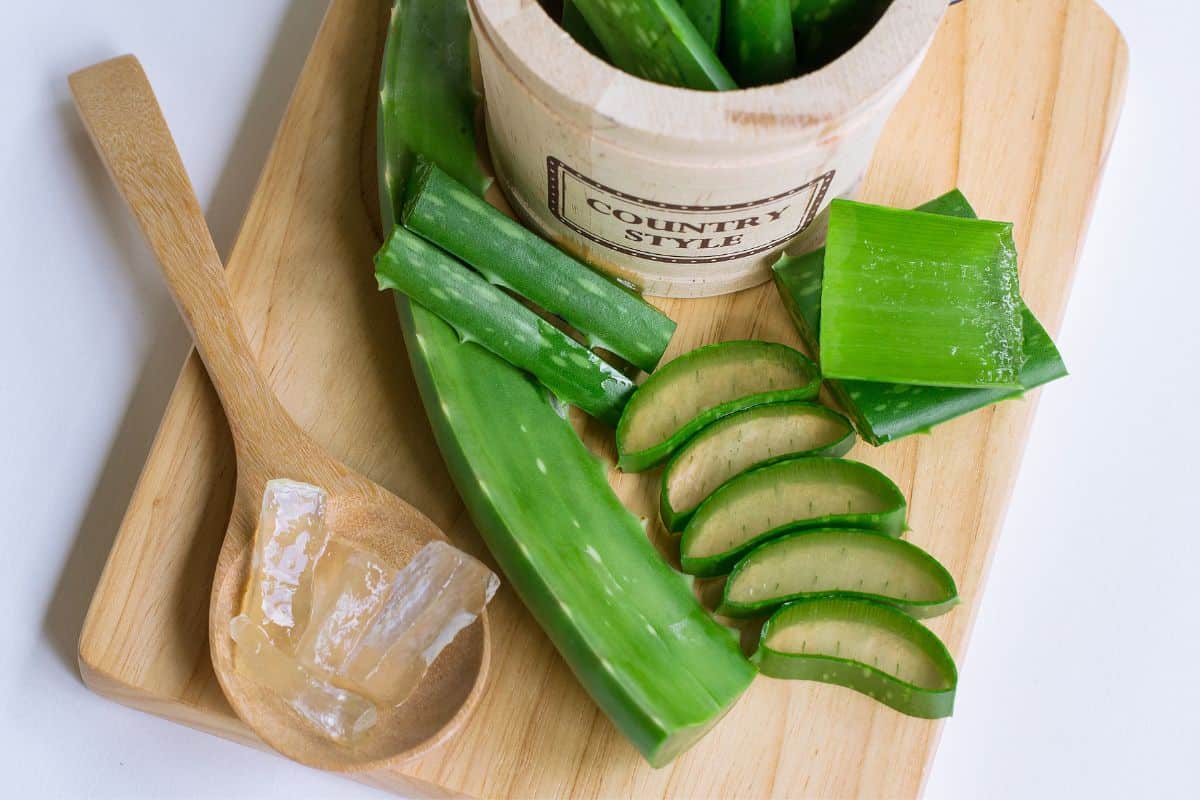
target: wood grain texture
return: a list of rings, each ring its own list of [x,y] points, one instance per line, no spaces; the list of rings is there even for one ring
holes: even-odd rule
[[[253,348],[279,398],[301,427],[335,455],[423,510],[461,547],[487,558],[449,482],[421,410],[390,300],[375,291],[370,261],[379,236],[374,227],[373,131],[376,55],[384,9],[378,0],[335,0],[304,70],[227,269],[233,294]],[[479,796],[904,797],[920,793],[941,725],[907,718],[845,689],[759,678],[735,710],[697,747],[665,770],[651,771],[595,708],[513,594],[503,587],[491,607],[493,658],[489,686],[473,718],[445,745],[420,759],[368,778],[410,796],[443,791]],[[974,0],[951,8],[915,83],[888,125],[861,194],[867,200],[911,206],[958,185],[985,217],[1015,220],[1025,298],[1051,331],[1057,331],[1122,99],[1127,55],[1119,32],[1091,0]],[[243,742],[249,735],[224,702],[209,665],[205,619],[209,583],[233,494],[231,436],[198,360],[186,363],[92,603],[80,642],[80,665],[88,685],[115,700]],[[940,557],[958,581],[964,605],[930,624],[961,659],[1037,399],[1033,397],[970,415],[923,436],[877,449],[859,445],[852,454],[890,474],[910,497],[912,541]],[[662,303],[681,323],[672,354],[719,339],[756,336],[795,344],[796,338],[771,286],[717,298]],[[657,473],[613,477],[630,508],[654,520]],[[600,429],[587,428],[587,437],[611,463],[612,445]]]

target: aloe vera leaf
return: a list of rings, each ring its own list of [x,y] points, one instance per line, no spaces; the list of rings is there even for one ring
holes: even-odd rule
[[[756,406],[729,415],[703,429],[686,443],[671,459],[663,473],[660,497],[660,516],[668,531],[681,531],[701,503],[721,485],[744,471],[789,458],[818,455],[839,457],[851,449],[856,439],[851,422],[838,413],[814,403],[793,402]]]
[[[618,467],[627,472],[643,471],[665,461],[695,433],[720,418],[749,407],[770,403],[813,398],[820,389],[820,376],[814,364],[798,351],[780,344],[758,341],[731,341],[701,347],[673,360],[659,369],[644,382],[627,404],[617,428]]]
[[[602,44],[613,65],[636,76],[664,84],[702,90],[728,90],[738,88],[715,52],[685,13],[677,0],[572,0]]]
[[[562,401],[578,407],[599,420],[615,425],[622,409],[635,387],[628,377],[451,256],[402,227],[397,227],[376,256],[376,274],[380,289],[401,291],[452,326],[462,339],[475,342],[519,368],[530,372]]]
[[[832,202],[824,265],[820,330],[822,369],[828,377],[932,386],[1019,388],[1018,373],[1024,359],[1017,262],[1011,223],[970,219],[836,200]]]
[[[607,349],[647,372],[654,370],[670,341],[677,324],[636,295],[564,253],[466,189],[433,164],[419,166],[413,176],[403,213],[404,226],[476,268],[489,282],[510,289],[567,322],[586,337],[590,345]]]
[[[814,457],[791,459],[749,471],[725,483],[700,505],[681,536],[681,564],[684,572],[699,576],[726,575],[749,549],[787,532],[808,528],[859,528],[877,530],[898,538],[905,529],[906,500],[900,490],[886,475],[863,463],[836,458]]]
[[[714,52],[718,52],[722,25],[722,0],[679,0],[680,5],[703,39]]]
[[[396,292],[395,300],[417,385],[447,467],[473,521],[508,580],[598,706],[653,766],[661,766],[696,742],[734,704],[753,678],[754,670],[730,636],[705,613],[681,577],[667,566],[647,539],[638,520],[623,507],[609,485],[601,465],[527,375],[475,343],[461,342],[452,328],[429,311]],[[395,39],[408,14],[417,6],[451,4],[465,11],[465,0],[401,0],[393,17],[388,39]],[[387,117],[381,114],[380,173],[395,176],[406,147],[393,150],[384,139]],[[444,53],[407,49],[398,55],[413,62],[412,71],[420,74],[423,63],[436,68]],[[447,26],[437,43],[467,34],[464,13],[461,26]],[[396,70],[384,71],[381,83],[396,80]],[[422,107],[407,107],[403,113],[422,114]],[[399,224],[399,218],[384,217],[385,225]],[[386,186],[399,197],[403,187]]]
[[[958,675],[952,656],[938,637],[911,617],[891,606],[862,599],[840,597],[796,601],[780,608],[763,627],[758,649],[752,658],[764,674],[776,678],[811,680],[838,685],[857,691],[908,715],[928,719],[948,717],[952,714]]]
[[[893,0],[790,0],[792,24],[795,32],[797,56],[801,73],[815,70],[834,60],[852,47],[874,27]]]
[[[1022,304],[1022,316],[1025,360],[1018,377],[1022,389],[962,389],[828,379],[827,383],[842,408],[854,421],[859,434],[868,442],[877,446],[916,433],[928,432],[935,426],[965,414],[1013,397],[1067,375],[1067,369],[1052,339],[1028,307]],[[803,342],[810,353],[817,353],[821,307],[820,302],[824,254],[823,249],[803,255],[781,259],[774,267],[775,282]],[[961,192],[954,190],[919,207],[923,212],[975,218],[975,212]]]
[[[575,5],[573,0],[563,0],[561,19],[560,23],[562,28],[579,44],[592,54],[601,59],[607,61],[608,59],[602,44]]]
[[[719,613],[733,617],[752,617],[767,614],[786,602],[830,595],[852,596],[892,605],[916,618],[927,618],[945,613],[958,603],[958,592],[952,576],[936,558],[915,545],[877,531],[844,529],[817,529],[788,534],[757,547],[736,564],[724,587]]]
[[[720,51],[722,60],[739,86],[750,87],[782,82],[796,75],[797,63],[789,0],[725,0],[723,11],[723,32]]]

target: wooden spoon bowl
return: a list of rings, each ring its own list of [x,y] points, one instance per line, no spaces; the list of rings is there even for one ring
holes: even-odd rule
[[[301,718],[282,698],[235,671],[229,621],[239,613],[251,562],[252,544],[266,481],[284,477],[320,486],[328,492],[327,523],[333,533],[375,551],[395,568],[404,566],[426,542],[446,536],[415,508],[330,456],[296,425],[276,398],[256,364],[225,283],[222,267],[198,202],[148,80],[135,57],[123,56],[72,74],[69,82],[80,114],[109,171],[157,257],[170,289],[189,327],[228,418],[237,456],[237,484],[229,526],[218,558],[210,604],[209,637],[214,671],[232,708],[268,745],[300,763],[328,770],[355,771],[386,767],[425,753],[453,732],[479,700],[485,683],[490,652],[486,612],[439,655],[413,695],[400,707],[379,710],[378,722],[367,732],[346,745],[325,737]]]

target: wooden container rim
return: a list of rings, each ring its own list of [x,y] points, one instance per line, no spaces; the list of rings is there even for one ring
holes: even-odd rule
[[[915,73],[948,7],[946,0],[894,0],[877,23],[854,47],[825,67],[779,84],[721,92],[692,90],[647,81],[617,69],[584,49],[549,16],[538,0],[468,0],[476,36],[484,36],[516,79],[544,102],[551,101],[557,111],[579,123],[587,122],[592,135],[620,143],[623,138],[666,140],[697,143],[737,143],[743,146],[772,144],[793,147],[800,141],[831,135],[848,118],[859,114],[890,95],[889,88],[908,86],[903,77]]]

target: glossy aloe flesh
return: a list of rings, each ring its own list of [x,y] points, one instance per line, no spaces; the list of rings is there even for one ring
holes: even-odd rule
[[[933,617],[949,611],[958,601],[957,588],[952,577],[936,558],[913,544],[877,531],[845,529],[819,529],[788,534],[757,547],[738,562],[725,585],[719,613],[734,617],[750,617],[764,615],[786,602],[834,594],[858,597],[892,605],[916,618]]]
[[[731,341],[701,347],[677,358],[660,368],[641,385],[627,405],[617,428],[618,467],[627,472],[643,471],[664,461],[695,433],[716,420],[742,409],[769,403],[809,399],[816,395],[820,387],[820,376],[814,364],[799,352],[781,344],[758,341]]]
[[[607,349],[647,372],[654,370],[675,331],[676,323],[642,299],[554,247],[471,192],[433,164],[421,164],[414,173],[402,216],[406,227],[476,268],[490,283],[510,289],[567,322],[587,338],[589,345]]]
[[[1021,396],[1024,392],[1065,376],[1067,371],[1060,354],[1049,335],[1027,306],[1021,304],[1025,360],[1019,374],[1020,389],[965,389],[829,379],[827,383],[842,408],[853,420],[860,435],[871,444],[879,445],[916,433],[928,432],[936,425],[1004,400]],[[774,267],[774,277],[781,296],[806,347],[814,354],[819,350],[820,303],[824,249],[800,256],[782,258]],[[975,219],[975,212],[961,192],[954,190],[919,207],[921,211]]]
[[[720,52],[723,62],[739,86],[750,87],[782,82],[796,76],[797,62],[789,0],[725,0],[723,8],[723,29]]]
[[[834,60],[852,47],[870,31],[886,11],[892,0],[790,0],[791,16],[796,39],[796,49],[801,73],[820,68]]]
[[[572,0],[564,0],[562,7],[561,26],[575,41],[595,56],[607,61],[607,56],[601,43],[589,26]]]
[[[787,460],[746,472],[721,486],[717,491],[701,504],[683,532],[681,543],[681,564],[684,572],[699,576],[726,575],[750,549],[784,533],[807,528],[837,527],[875,529],[892,536],[900,536],[905,529],[906,503],[902,493],[890,479],[867,464],[838,458],[810,457]]]
[[[446,465],[478,530],[513,587],[595,702],[651,764],[661,766],[696,742],[737,700],[755,673],[728,633],[705,613],[681,578],[661,560],[636,518],[622,506],[608,483],[603,468],[527,375],[473,342],[461,342],[452,328],[432,313],[397,292],[395,298],[417,384]],[[403,0],[392,17],[388,48],[393,47],[406,23],[449,5],[456,9],[427,49],[405,49],[386,62],[381,80],[384,90],[405,73],[420,76],[446,62],[446,51],[470,35],[464,0]],[[387,174],[397,175],[394,158],[403,158],[407,144],[394,150],[388,143],[401,141],[389,127],[397,114],[426,120],[426,107],[402,104],[380,109],[380,170],[387,190],[402,193],[402,187],[387,184]],[[385,226],[400,220],[384,216]]]
[[[834,199],[831,208],[822,287],[820,332],[823,373],[834,378],[938,386],[1019,388],[1018,374],[1024,358],[1016,252],[1010,223],[961,218]]]
[[[738,88],[708,42],[689,18],[677,0],[573,0],[575,5],[599,40],[613,65],[636,76],[664,84],[702,90],[726,90]]]
[[[757,406],[734,413],[707,427],[686,443],[673,457],[664,471],[660,501],[660,516],[669,531],[681,531],[701,502],[728,480],[749,469],[793,457],[818,455],[841,456],[850,450],[855,440],[852,426],[845,417],[818,404],[801,402]]]
[[[763,674],[777,678],[820,681],[855,690],[910,716],[933,719],[952,715],[958,674],[952,656],[938,637],[917,621],[892,606],[861,599],[839,597],[796,601],[780,608],[762,629],[759,647],[752,658]]]
[[[450,255],[402,227],[396,227],[376,257],[376,274],[380,289],[392,289],[405,294],[452,326],[463,340],[475,342],[519,368],[530,372],[562,401],[576,406],[600,420],[614,425],[635,387],[628,377]]]

